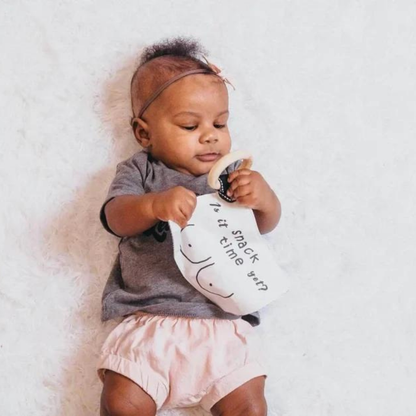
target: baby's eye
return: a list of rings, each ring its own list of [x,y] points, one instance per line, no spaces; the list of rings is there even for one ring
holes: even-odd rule
[[[192,131],[196,129],[198,127],[196,126],[182,126],[180,127],[186,130],[191,131]]]
[[[222,129],[220,128],[225,128],[226,126],[226,124],[215,124],[214,127],[217,128]]]

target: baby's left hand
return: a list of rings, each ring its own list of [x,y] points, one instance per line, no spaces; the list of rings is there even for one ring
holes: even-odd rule
[[[235,199],[242,205],[249,208],[260,211],[267,211],[274,194],[271,188],[259,172],[246,169],[242,169],[231,172],[228,177],[228,182],[232,182],[229,189],[228,188],[227,195],[232,198]]]

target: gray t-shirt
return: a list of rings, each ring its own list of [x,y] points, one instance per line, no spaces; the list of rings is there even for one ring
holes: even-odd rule
[[[173,242],[168,223],[160,221],[155,226],[141,234],[120,238],[119,251],[103,293],[102,302],[102,321],[131,314],[138,311],[161,315],[203,318],[236,319],[240,317],[224,311],[195,289],[182,275],[173,257]],[[142,150],[118,165],[116,175],[111,185],[106,199],[101,209],[100,216],[101,221],[106,230],[114,234],[108,226],[104,210],[106,204],[113,198],[123,195],[141,195],[151,192],[161,192],[176,186],[182,186],[200,195],[215,192],[207,184],[207,174],[196,177],[172,169],[154,158],[147,151]],[[254,326],[260,323],[258,312],[242,317]],[[239,161],[226,169],[225,173],[230,173],[238,166]]]

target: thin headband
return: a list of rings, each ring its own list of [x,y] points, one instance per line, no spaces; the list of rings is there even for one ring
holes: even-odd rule
[[[135,122],[142,117],[143,114],[153,101],[169,86],[180,79],[189,75],[198,74],[208,74],[215,75],[222,79],[226,83],[232,84],[225,78],[219,75],[220,71],[215,65],[209,63],[204,56],[207,62],[209,69],[198,69],[186,71],[175,76],[170,79],[163,84],[146,100],[137,116],[138,117],[134,116],[134,112],[130,124],[133,126]]]
[[[184,77],[189,75],[203,73],[216,75],[215,73],[209,70],[205,69],[196,69],[194,70],[190,70],[179,74],[170,79],[160,86],[146,101],[143,105],[137,117],[137,118],[141,118],[141,117],[145,111],[154,100],[169,86],[173,83]]]

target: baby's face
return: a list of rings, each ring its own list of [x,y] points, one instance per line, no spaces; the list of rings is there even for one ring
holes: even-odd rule
[[[231,141],[227,123],[229,114],[228,109],[228,91],[223,82],[215,76],[199,74],[185,77],[169,86],[149,107],[143,117],[148,138],[141,142],[145,147],[149,147],[151,154],[171,168],[184,173],[196,176],[208,173],[218,159],[229,152],[231,147]]]

